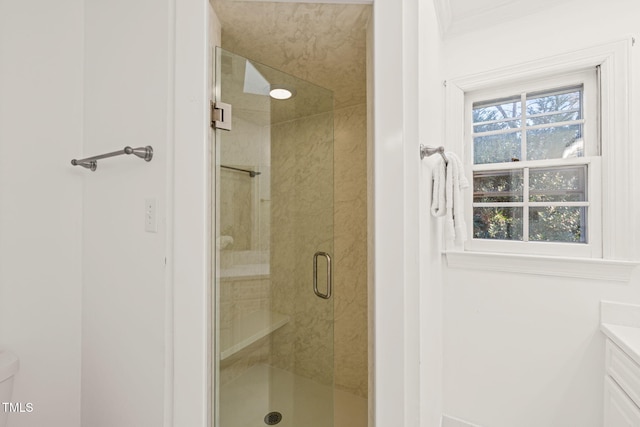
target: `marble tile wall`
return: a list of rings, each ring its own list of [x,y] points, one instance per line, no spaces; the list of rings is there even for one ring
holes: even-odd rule
[[[272,275],[272,307],[277,311],[292,315],[292,323],[275,334],[272,358],[274,365],[320,382],[329,382],[333,373],[336,387],[363,397],[367,396],[368,359],[367,292],[367,257],[366,104],[337,109],[334,114],[334,138],[333,151],[319,143],[315,147],[308,141],[321,141],[332,136],[327,133],[331,117],[323,115],[276,125],[272,131],[273,198]],[[321,300],[311,292],[312,256],[319,249],[332,253],[334,266],[334,296],[332,301]],[[333,155],[333,170],[321,169],[322,159]],[[334,239],[333,244],[327,240],[332,230]],[[326,365],[333,358],[333,366]]]
[[[324,384],[330,384],[333,379],[333,301],[320,299],[314,295],[312,285],[312,262],[315,251],[333,252],[333,113],[325,113],[272,126],[271,150],[272,178],[272,234],[271,245],[272,291],[272,306],[274,310],[292,316],[289,324],[274,334],[274,344],[272,350],[272,364]],[[321,276],[319,282],[325,281]]]
[[[334,228],[335,234],[334,253],[336,261],[335,278],[335,381],[336,387],[365,398],[368,393],[368,320],[367,250],[367,153],[366,104],[362,104],[335,110],[335,142],[334,146],[335,170],[334,213],[335,223]]]
[[[365,78],[366,66],[366,30],[371,14],[371,6],[362,4],[297,3],[214,0],[213,5],[223,25],[223,47],[234,52],[334,91],[336,108],[364,103],[366,98]]]

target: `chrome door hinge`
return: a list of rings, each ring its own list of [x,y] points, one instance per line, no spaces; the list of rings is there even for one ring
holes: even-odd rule
[[[218,129],[230,131],[232,128],[232,105],[220,102],[215,102],[211,101],[211,128]]]

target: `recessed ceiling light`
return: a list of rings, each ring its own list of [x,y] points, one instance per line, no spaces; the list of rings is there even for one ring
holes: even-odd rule
[[[272,85],[269,94],[272,98],[280,100],[285,100],[291,98],[296,95],[295,89],[286,87],[281,85]]]

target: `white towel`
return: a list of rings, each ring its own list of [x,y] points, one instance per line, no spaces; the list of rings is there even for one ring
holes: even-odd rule
[[[445,155],[448,159],[448,163],[445,167],[444,159],[440,159],[433,171],[433,186],[431,210],[433,216],[439,217],[445,215],[445,237],[452,241],[462,242],[466,240],[466,224],[464,218],[464,201],[461,189],[462,190],[469,187],[469,183],[465,175],[463,168],[462,163],[456,154],[451,152],[446,152]]]
[[[433,187],[432,188],[432,195],[431,212],[434,217],[440,217],[446,215],[445,187],[446,175],[446,169],[444,160],[439,155],[438,161],[432,172]]]

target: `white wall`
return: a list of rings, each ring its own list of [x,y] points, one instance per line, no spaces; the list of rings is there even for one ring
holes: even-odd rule
[[[420,377],[421,381],[421,427],[439,427],[443,401],[442,395],[443,379],[442,381],[443,286],[440,242],[442,231],[438,223],[430,214],[431,188],[431,171],[438,160],[435,156],[420,161],[417,148],[413,145],[414,161],[420,162],[418,220],[420,227],[420,337],[421,359]],[[418,39],[419,47],[419,93],[420,101],[418,110],[419,124],[419,143],[430,146],[439,146],[444,144],[443,135],[444,110],[442,106],[443,94],[441,62],[437,60],[441,53],[441,48],[438,24],[436,19],[433,1],[420,2],[419,16],[420,28]]]
[[[208,316],[210,303],[211,221],[209,214],[211,208],[211,191],[209,174],[211,158],[209,115],[208,111],[211,88],[210,68],[212,61],[207,31],[217,32],[215,23],[209,30],[209,2],[205,0],[177,0],[175,14],[175,120],[174,129],[175,141],[173,167],[170,178],[172,182],[171,222],[173,229],[171,240],[172,251],[169,258],[170,276],[173,283],[173,344],[173,426],[207,427],[209,408],[209,381],[208,374],[211,364],[208,358],[211,333],[211,322]]]
[[[11,427],[29,426],[172,425],[205,425],[207,410],[206,347],[207,343],[206,298],[208,263],[206,248],[207,207],[206,176],[208,157],[206,108],[209,59],[206,44],[207,2],[202,0],[97,2],[92,0],[30,1],[1,0],[0,5],[0,343],[18,354],[22,366],[15,383],[14,401],[33,403],[34,412],[9,416]],[[151,164],[130,156],[102,160],[96,173],[69,165],[70,159],[146,144],[154,145],[155,156]],[[143,232],[143,202],[146,197],[158,199],[158,234]],[[173,406],[173,340],[176,347],[176,402]],[[173,281],[177,282],[175,310],[171,297]],[[178,230],[179,237],[172,239],[171,228]],[[82,423],[81,418],[81,364],[82,368]],[[174,160],[174,133],[178,141]]]
[[[374,323],[373,390],[375,426],[415,426],[420,424],[420,373],[419,296],[418,197],[419,160],[418,135],[418,46],[416,41],[418,29],[418,3],[413,0],[376,0],[374,4],[373,22],[374,36],[373,66],[374,70],[374,242],[374,291],[373,295]]]
[[[83,154],[88,156],[119,150],[128,145],[134,147],[152,145],[154,150],[153,160],[148,163],[131,155],[100,160],[96,172],[85,171],[83,235],[82,350],[82,425],[93,427],[163,425],[169,337],[167,333],[167,310],[170,285],[165,273],[168,231],[166,218],[169,169],[173,146],[173,35],[172,24],[173,2],[166,0],[109,1],[85,0],[84,103],[84,139]],[[148,233],[144,229],[145,197],[157,200],[157,233]]]
[[[1,0],[0,5],[0,343],[19,355],[21,368],[15,379],[13,402],[33,403],[33,413],[10,414],[10,427],[53,426],[80,427],[80,271],[83,173],[70,165],[70,160],[82,153],[82,100],[83,0],[43,1]]]
[[[34,402],[34,413],[11,417],[12,427],[40,425],[59,426],[165,425],[206,426],[207,413],[207,303],[208,270],[207,105],[207,1],[198,0],[132,1],[60,0],[56,2],[1,0],[0,11],[0,341],[20,355],[23,367],[16,380],[15,400]],[[418,27],[418,1],[405,0],[401,9],[394,0],[376,0],[375,5],[375,226],[375,412],[377,425],[417,425],[420,415],[418,278],[420,273],[417,234],[420,167],[417,159]],[[96,173],[68,165],[71,158],[146,144],[154,145],[155,157],[150,164],[129,156],[100,161]],[[158,234],[143,232],[143,202],[148,196],[158,199]],[[82,417],[80,421],[80,371],[82,354]]]
[[[444,413],[487,427],[581,426],[594,427],[602,425],[604,340],[599,330],[599,301],[603,299],[640,304],[640,274],[636,271],[629,285],[600,281],[454,269],[446,269],[444,287]],[[563,3],[527,17],[448,39],[441,43],[442,81],[626,38],[640,34],[640,6],[636,0],[612,0],[607,2],[589,0]],[[632,118],[640,107],[639,46],[632,49]],[[632,135],[640,135],[640,121],[633,122]],[[632,224],[629,229],[638,242],[640,230]],[[445,107],[440,98],[428,102]],[[636,185],[635,198],[640,196]],[[636,144],[633,136],[629,143]]]

